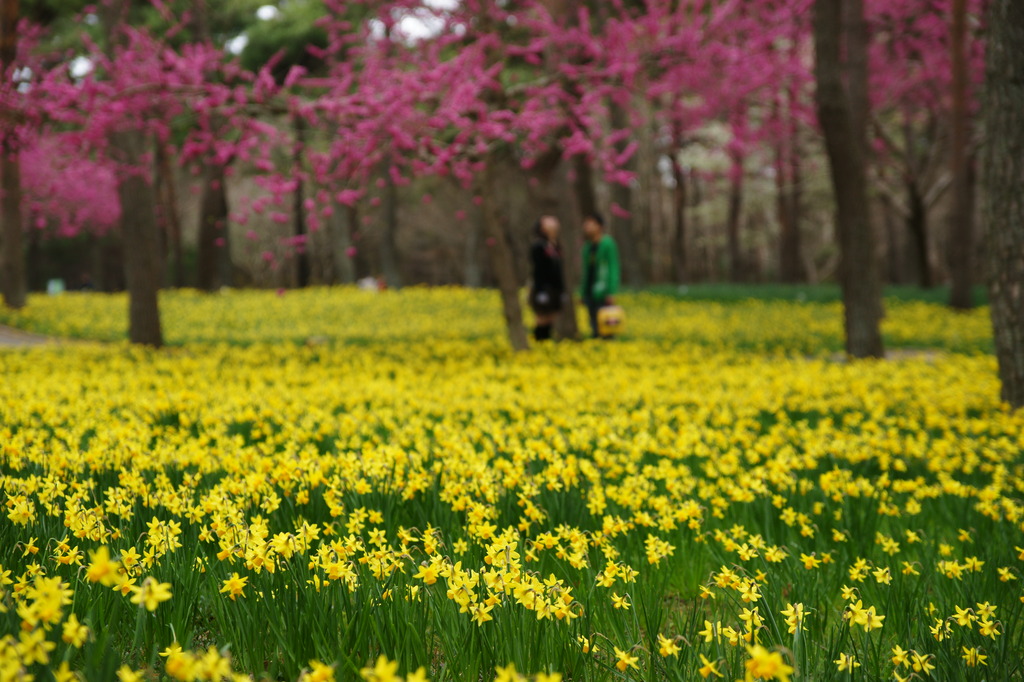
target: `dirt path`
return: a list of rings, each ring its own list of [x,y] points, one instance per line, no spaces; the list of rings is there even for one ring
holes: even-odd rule
[[[56,340],[47,337],[0,325],[0,348],[16,348],[37,346],[53,342]]]

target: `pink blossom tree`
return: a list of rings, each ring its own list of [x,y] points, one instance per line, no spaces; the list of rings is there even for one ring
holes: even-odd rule
[[[871,124],[873,186],[890,212],[899,217],[905,228],[905,240],[900,240],[892,229],[888,235],[892,270],[906,272],[919,286],[930,287],[936,283],[933,260],[935,235],[927,216],[957,179],[953,195],[957,204],[947,251],[953,259],[950,270],[957,292],[969,287],[969,271],[956,258],[970,259],[971,212],[965,208],[970,202],[973,141],[965,128],[959,129],[960,141],[953,145],[951,115],[954,107],[961,108],[958,125],[965,125],[966,115],[977,110],[977,103],[971,94],[983,80],[982,0],[971,0],[962,7],[963,33],[960,37],[958,96],[953,97],[953,2],[944,0],[922,6],[917,3],[872,2],[867,4],[867,20],[872,39],[869,51]],[[960,155],[954,164],[949,157],[954,151]],[[898,248],[899,241],[906,241],[905,249]]]
[[[4,110],[19,126],[4,126],[7,143],[18,129],[24,145],[19,155],[4,154],[5,164],[21,161],[35,174],[31,187],[62,186],[73,195],[76,177],[92,165],[111,182],[123,237],[133,262],[125,265],[130,287],[155,307],[155,286],[138,272],[163,276],[160,229],[151,207],[173,204],[166,196],[172,160],[203,168],[199,250],[203,273],[222,272],[202,286],[226,284],[227,220],[255,210],[295,226],[283,245],[295,256],[297,284],[309,281],[308,255],[315,236],[326,230],[338,264],[349,267],[361,212],[380,214],[382,264],[392,283],[399,283],[396,242],[399,190],[423,176],[449,178],[479,205],[513,346],[526,347],[509,226],[496,202],[498,169],[518,166],[527,177],[536,211],[556,211],[567,195],[578,212],[608,211],[633,283],[644,282],[650,253],[639,238],[633,193],[637,187],[637,128],[651,125],[675,181],[672,250],[677,277],[687,277],[686,191],[692,180],[678,160],[681,149],[701,142],[710,122],[727,133],[717,144],[730,161],[718,182],[729,187],[725,237],[733,278],[746,278],[742,207],[755,160],[774,173],[779,234],[779,270],[784,280],[800,280],[801,157],[818,135],[811,96],[811,0],[587,2],[519,0],[505,4],[470,0],[442,7],[425,0],[349,3],[329,0],[316,28],[324,38],[286,67],[277,57],[253,72],[225,56],[210,37],[202,3],[153,3],[172,29],[160,37],[128,25],[126,0],[108,0],[98,8],[109,36],[87,48],[95,68],[78,81],[68,76],[65,56],[49,54],[19,91],[10,77],[3,82]],[[854,132],[866,126],[864,158],[877,172],[885,198],[894,177],[921,193],[922,176],[910,160],[923,138],[942,155],[943,122],[957,103],[957,150],[964,148],[964,112],[971,112],[970,86],[979,79],[981,54],[976,32],[980,0],[965,0],[962,60],[957,61],[950,25],[953,0],[931,3],[925,12],[911,2],[887,3],[864,0],[844,0],[845,58]],[[72,213],[40,196],[4,193],[4,211],[22,211],[17,224],[36,223],[43,214],[58,234],[105,224],[100,216]],[[229,211],[224,188],[236,164],[245,164],[266,194],[240,210]],[[572,221],[565,220],[569,280],[577,269]],[[46,150],[59,148],[66,164],[42,164]],[[132,337],[158,343],[151,314],[147,332]],[[20,64],[29,58],[23,36],[14,48]],[[180,234],[169,211],[172,252]],[[966,75],[954,83],[948,75],[955,62]],[[408,32],[410,16],[430,31]],[[963,168],[970,148],[950,168]]]
[[[164,263],[155,189],[155,152],[170,143],[173,122],[195,116],[198,124],[188,145],[193,151],[211,143],[210,118],[202,113],[214,109],[223,111],[226,119],[239,107],[233,82],[238,76],[238,69],[225,61],[222,53],[207,44],[187,44],[178,49],[127,23],[128,2],[121,0],[106,3],[99,9],[107,33],[102,46],[85,39],[94,68],[82,78],[74,79],[63,62],[47,70],[38,71],[27,96],[38,115],[36,123],[42,140],[50,140],[87,158],[112,173],[120,210],[120,231],[125,253],[125,277],[129,292],[129,338],[134,342],[157,346],[162,344],[157,296],[164,277]],[[69,222],[64,229],[77,227]]]

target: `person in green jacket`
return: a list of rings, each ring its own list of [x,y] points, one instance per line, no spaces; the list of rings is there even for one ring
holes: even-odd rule
[[[591,327],[595,338],[601,338],[598,327],[598,312],[602,307],[614,304],[614,295],[618,293],[620,282],[620,264],[617,246],[613,238],[605,232],[604,221],[600,214],[594,213],[584,216],[583,229],[586,240],[583,249],[583,269],[580,296],[588,310]]]

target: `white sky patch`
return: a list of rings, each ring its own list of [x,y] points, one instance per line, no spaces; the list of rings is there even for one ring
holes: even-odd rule
[[[84,56],[77,56],[69,63],[69,72],[72,78],[77,79],[83,78],[93,71],[94,65],[93,61],[89,58]]]
[[[17,83],[17,91],[20,93],[26,93],[30,91],[32,87],[31,80],[33,76],[33,71],[28,67],[23,67],[21,68],[16,68],[13,73],[12,76],[13,81]]]
[[[667,156],[663,155],[658,158],[657,167],[662,185],[667,188],[674,188],[676,184],[675,178],[673,172],[673,167],[671,159]]]
[[[249,39],[247,35],[241,34],[227,41],[225,45],[225,48],[228,53],[236,56],[241,54],[249,43]]]
[[[398,38],[406,42],[413,42],[434,37],[438,35],[444,30],[446,22],[445,14],[457,8],[459,4],[458,0],[423,0],[423,8],[404,12],[397,16],[396,31]],[[374,19],[369,22],[371,34],[374,38],[380,39],[384,38],[384,24],[378,20]]]
[[[371,37],[376,40],[382,39],[384,36],[384,23],[376,19],[370,19],[368,22]]]
[[[263,21],[269,21],[278,18],[282,12],[274,5],[263,5],[257,9],[256,14],[257,18]]]
[[[400,34],[410,40],[417,40],[430,38],[439,34],[443,29],[445,24],[444,19],[430,12],[419,12],[402,17],[397,27]]]

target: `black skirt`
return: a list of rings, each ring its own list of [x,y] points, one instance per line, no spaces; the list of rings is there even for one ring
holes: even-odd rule
[[[537,315],[548,315],[559,312],[563,306],[563,294],[565,290],[562,269],[562,261],[560,251],[556,245],[542,239],[533,241],[530,252],[532,283],[528,299],[529,305]]]
[[[562,298],[561,293],[543,289],[539,290],[535,289],[531,289],[529,294],[528,301],[530,306],[536,314],[546,315],[558,312],[562,309]]]

